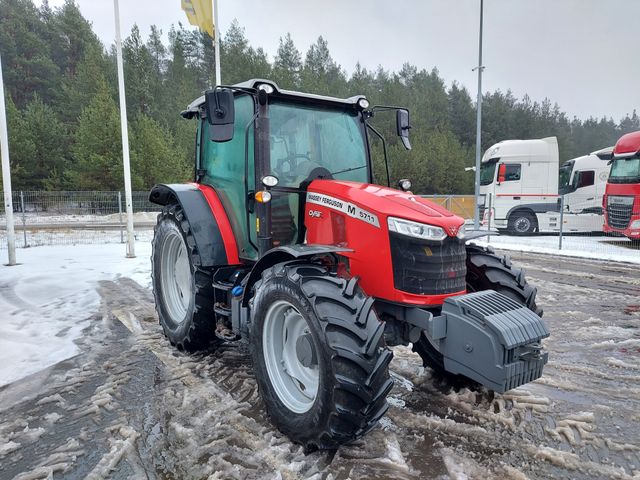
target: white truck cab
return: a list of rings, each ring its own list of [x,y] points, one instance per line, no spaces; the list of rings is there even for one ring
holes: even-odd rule
[[[604,194],[611,167],[609,162],[612,158],[613,147],[609,147],[564,162],[560,169],[559,182],[559,193],[565,195],[565,210],[573,213],[595,213],[602,214],[602,198]]]
[[[603,226],[602,199],[610,167],[607,156],[611,149],[605,149],[564,162],[558,175],[559,156],[556,136],[541,139],[519,140],[509,140],[497,143],[488,149],[482,159],[480,178],[481,182],[480,193],[484,195],[483,224],[487,225],[491,214],[491,226],[515,234],[524,235],[539,232],[558,232],[560,228],[560,195],[564,195],[563,232],[582,232],[601,231]]]

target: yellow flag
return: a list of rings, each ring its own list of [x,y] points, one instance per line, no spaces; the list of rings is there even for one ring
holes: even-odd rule
[[[181,6],[187,17],[190,24],[209,34],[213,39],[214,33],[214,29],[212,7],[212,0],[181,0]]]

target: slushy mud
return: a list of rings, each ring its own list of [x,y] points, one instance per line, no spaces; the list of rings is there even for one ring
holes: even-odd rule
[[[538,287],[538,301],[552,334],[545,342],[551,358],[541,379],[504,394],[451,386],[434,375],[408,347],[396,348],[390,371],[396,383],[389,397],[390,410],[375,430],[356,443],[331,452],[306,453],[272,427],[261,403],[246,346],[229,344],[210,352],[192,355],[174,350],[163,336],[154,311],[152,293],[127,278],[100,283],[101,311],[88,313],[88,327],[78,344],[82,354],[0,389],[0,475],[1,479],[76,478],[307,478],[311,479],[384,478],[640,478],[640,274],[635,266],[526,254],[512,256],[515,263],[525,268],[530,282]]]

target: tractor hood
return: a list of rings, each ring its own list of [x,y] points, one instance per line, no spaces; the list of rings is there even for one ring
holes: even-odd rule
[[[308,189],[309,194],[318,193],[328,197],[341,201],[349,202],[362,209],[381,217],[378,222],[386,228],[386,217],[392,216],[436,226],[443,228],[448,235],[455,236],[464,223],[464,219],[455,215],[439,205],[411,193],[371,184],[337,180],[313,180]],[[331,198],[327,198],[327,202],[331,203]]]

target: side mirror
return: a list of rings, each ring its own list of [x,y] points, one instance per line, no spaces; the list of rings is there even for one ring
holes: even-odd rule
[[[409,111],[406,109],[398,109],[396,118],[397,124],[397,134],[401,139],[404,146],[406,150],[411,150],[411,145],[409,139],[409,131],[411,128],[409,115]]]
[[[226,142],[233,139],[235,114],[234,105],[234,96],[232,90],[220,88],[216,88],[205,92],[205,114],[208,122],[211,127],[209,130],[210,134],[210,140],[217,142]]]
[[[505,181],[506,177],[506,164],[500,164],[498,170],[498,174],[497,183],[501,183]]]

